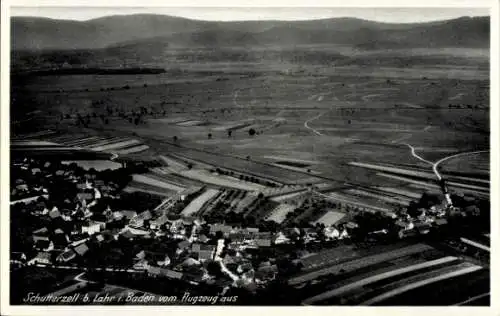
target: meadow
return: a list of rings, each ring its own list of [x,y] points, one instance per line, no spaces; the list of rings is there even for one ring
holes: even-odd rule
[[[93,148],[116,151],[114,147],[124,147],[118,153],[124,156],[159,155],[172,153],[198,167],[224,167],[234,172],[244,171],[254,176],[281,183],[315,183],[326,180],[374,185],[397,186],[398,182],[391,178],[377,177],[375,171],[348,165],[353,162],[367,163],[404,164],[432,172],[430,166],[412,156],[407,144],[414,146],[422,157],[433,162],[456,153],[489,149],[489,89],[487,56],[458,50],[445,52],[411,52],[406,51],[357,53],[346,63],[317,64],[306,60],[293,63],[261,59],[253,61],[212,60],[210,51],[195,51],[185,53],[209,58],[202,61],[183,60],[180,53],[174,57],[176,63],[168,62],[165,74],[37,76],[14,80],[13,95],[20,97],[13,104],[27,98],[42,112],[36,115],[49,126],[71,133],[82,132],[94,137],[104,134],[122,141],[95,143]],[[475,173],[487,170],[489,159],[482,156],[478,164],[467,163],[465,158],[447,160],[441,167],[447,172]],[[408,65],[390,64],[391,57],[397,60],[413,60]],[[85,118],[86,124],[77,124],[79,116]],[[373,64],[378,57],[380,64]],[[135,145],[130,150],[126,145]]]

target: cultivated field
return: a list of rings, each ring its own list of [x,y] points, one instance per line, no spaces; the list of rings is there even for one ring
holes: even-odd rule
[[[332,202],[391,215],[395,208],[402,207],[419,198],[423,192],[441,192],[432,164],[440,162],[437,168],[445,177],[452,192],[459,192],[487,198],[489,193],[489,141],[489,90],[487,55],[476,54],[468,61],[449,51],[454,59],[418,53],[419,67],[400,67],[390,64],[389,60],[411,60],[415,54],[407,51],[395,51],[389,57],[383,52],[356,55],[357,66],[352,64],[319,66],[306,60],[293,64],[286,62],[231,61],[224,63],[208,59],[199,64],[177,59],[178,71],[146,75],[95,75],[37,76],[15,88],[16,95],[32,95],[39,109],[36,117],[61,133],[37,138],[64,146],[56,150],[68,150],[73,147],[109,153],[111,157],[159,157],[165,166],[154,169],[153,173],[167,180],[164,184],[134,180],[132,186],[144,190],[152,186],[177,192],[172,186],[184,187],[205,185],[215,189],[233,189],[260,192],[271,198],[274,204],[297,198],[310,185],[324,184],[339,188],[317,195]],[[281,221],[291,207],[266,210],[271,219]],[[213,52],[203,50],[186,54],[203,55],[212,56]],[[372,64],[378,57],[383,56],[383,64]],[[237,206],[235,212],[243,211],[244,207]],[[322,53],[329,49],[321,46]]]
[[[181,215],[186,216],[188,216],[196,214],[208,201],[216,196],[220,192],[217,190],[211,189],[207,189],[207,190],[197,197],[187,205],[181,213]]]

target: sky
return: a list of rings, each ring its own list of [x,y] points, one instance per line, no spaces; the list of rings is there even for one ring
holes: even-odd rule
[[[33,16],[53,18],[57,19],[86,20],[111,15],[122,15],[142,13],[149,13],[169,15],[200,20],[234,21],[241,20],[303,20],[342,17],[353,17],[370,20],[393,23],[401,23],[420,22],[450,19],[463,16],[484,16],[489,15],[488,9],[475,7],[451,8],[438,7],[416,8],[385,8],[381,7],[375,8],[319,7],[192,7],[46,7],[10,7],[11,16]]]

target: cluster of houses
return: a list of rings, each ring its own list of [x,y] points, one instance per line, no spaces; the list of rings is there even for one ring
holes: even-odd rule
[[[429,233],[433,227],[440,227],[449,223],[446,218],[447,214],[447,207],[445,202],[443,200],[443,204],[435,205],[427,209],[422,208],[418,209],[418,214],[415,218],[404,212],[395,219],[395,225],[398,230],[398,235],[401,239],[418,235],[424,235]]]
[[[57,265],[75,265],[79,257],[83,257],[92,249],[93,245],[123,238],[128,240],[161,238],[176,242],[175,253],[166,253],[159,251],[141,250],[135,256],[129,270],[145,272],[152,277],[163,277],[194,282],[220,282],[229,286],[257,286],[274,279],[278,273],[277,258],[269,258],[258,261],[254,260],[254,254],[260,250],[283,244],[294,243],[299,239],[305,243],[346,239],[359,227],[353,220],[339,225],[331,225],[312,228],[286,228],[276,232],[263,231],[257,227],[238,227],[220,223],[208,224],[200,218],[169,214],[169,208],[182,200],[182,196],[174,197],[164,201],[156,209],[139,212],[135,210],[113,210],[108,206],[103,209],[99,203],[103,197],[116,198],[118,185],[100,180],[95,173],[91,174],[76,175],[70,168],[63,167],[51,174],[38,167],[30,168],[30,161],[25,160],[17,166],[34,174],[61,178],[76,185],[77,191],[75,199],[66,199],[64,207],[48,206],[49,194],[45,188],[36,186],[33,189],[47,196],[43,199],[34,199],[30,205],[31,213],[41,218],[46,225],[31,232],[36,255],[27,259],[25,254],[13,254],[11,262],[16,264]],[[420,210],[420,214],[414,218],[404,213],[394,217],[394,223],[398,230],[400,238],[427,233],[432,226],[445,225],[448,208],[443,204]],[[23,179],[16,179],[12,194],[32,189]],[[210,271],[215,264],[221,273],[218,278]],[[96,205],[100,205],[98,212],[92,212]],[[386,229],[372,233],[387,233]],[[51,163],[47,163],[42,167],[49,168]]]

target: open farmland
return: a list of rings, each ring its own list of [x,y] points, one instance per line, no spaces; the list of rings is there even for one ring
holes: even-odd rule
[[[151,186],[157,187],[176,192],[180,192],[185,189],[185,187],[177,185],[167,181],[165,181],[161,178],[152,174],[148,175],[135,174],[134,176],[133,174],[133,181]]]
[[[228,187],[238,189],[250,191],[255,191],[264,190],[265,186],[254,183],[249,182],[245,182],[233,177],[217,175],[205,170],[193,169],[182,171],[178,173],[187,178],[197,180],[205,183],[212,184],[224,187]]]
[[[460,291],[459,287],[452,286],[453,280],[468,276],[473,280],[474,287],[473,294],[483,294],[486,289],[485,279],[476,274],[485,270],[481,267],[454,256],[448,256],[437,250],[429,247],[418,250],[401,253],[397,256],[393,256],[394,250],[381,250],[380,254],[366,256],[359,260],[354,256],[340,263],[329,263],[334,266],[341,266],[342,270],[318,278],[301,289],[307,293],[308,297],[304,299],[303,304],[308,305],[370,305],[374,304],[379,305],[401,305],[398,297],[406,297],[406,302],[419,302],[414,305],[425,305],[429,303],[438,301],[433,294],[428,300],[426,293],[420,289],[426,288],[430,291],[440,291],[453,294],[446,299],[446,304],[457,304],[466,300],[465,291]],[[417,292],[422,294],[417,301],[411,300],[410,295]],[[442,289],[438,284],[443,284],[443,281],[445,285]],[[363,265],[358,265],[358,261]]]
[[[358,269],[364,266],[367,266],[392,259],[398,258],[403,256],[417,253],[431,249],[431,247],[423,244],[418,244],[402,248],[383,253],[360,258],[338,264],[291,278],[288,284],[294,285],[306,282],[327,274],[338,273],[342,270],[343,272],[347,272]]]
[[[257,176],[264,176],[283,182],[309,181],[306,175],[270,165],[276,163],[289,168],[310,169],[311,180],[316,174],[338,179],[369,184],[378,181],[382,184],[389,179],[380,179],[368,170],[362,171],[343,165],[351,161],[407,163],[419,166],[420,162],[412,158],[408,149],[398,143],[407,142],[423,148],[423,154],[442,158],[447,154],[487,147],[489,142],[487,82],[480,80],[460,80],[445,78],[426,79],[404,76],[404,72],[393,78],[386,73],[379,77],[374,73],[360,78],[338,74],[273,74],[262,71],[257,77],[235,76],[233,80],[221,81],[201,73],[176,74],[177,79],[167,82],[143,75],[145,84],[131,86],[128,90],[118,89],[103,91],[84,88],[70,93],[47,92],[38,90],[42,85],[34,83],[23,88],[39,92],[51,105],[50,99],[57,99],[68,108],[60,106],[58,110],[69,113],[69,107],[76,108],[79,99],[78,111],[100,112],[111,106],[125,113],[140,106],[150,107],[154,113],[145,116],[144,123],[136,125],[113,113],[108,124],[93,119],[88,127],[113,131],[135,133],[134,139],[141,139],[147,143],[150,139],[171,141],[175,135],[182,146],[244,158],[240,161],[225,158],[223,163],[227,168],[245,170]],[[178,154],[222,168],[221,158],[182,148],[165,149],[164,153],[174,151]],[[60,87],[64,90],[64,82],[50,77],[55,91]],[[117,88],[128,83],[129,79],[116,76]],[[92,101],[105,99],[106,106],[92,105]],[[248,132],[250,122],[258,134],[251,136]],[[149,75],[154,78],[162,78],[166,75]],[[88,100],[87,107],[80,103],[84,99]],[[63,120],[63,124],[72,124],[71,120]],[[288,157],[280,161],[274,157]],[[192,80],[197,76],[205,80]],[[250,162],[244,159],[250,155]]]
[[[219,194],[221,192],[218,190],[212,189],[208,189],[205,191],[197,197],[186,206],[181,213],[184,216],[190,216],[195,214],[200,211],[203,206],[210,200]]]
[[[327,212],[314,222],[313,224],[320,223],[324,224],[326,226],[330,226],[337,223],[341,220],[346,216],[346,214],[339,212],[331,211],[327,211]]]
[[[291,205],[285,204],[281,204],[276,207],[276,208],[272,210],[270,214],[267,215],[266,220],[273,221],[277,223],[281,223],[286,219],[286,215],[294,210],[295,207]]]

